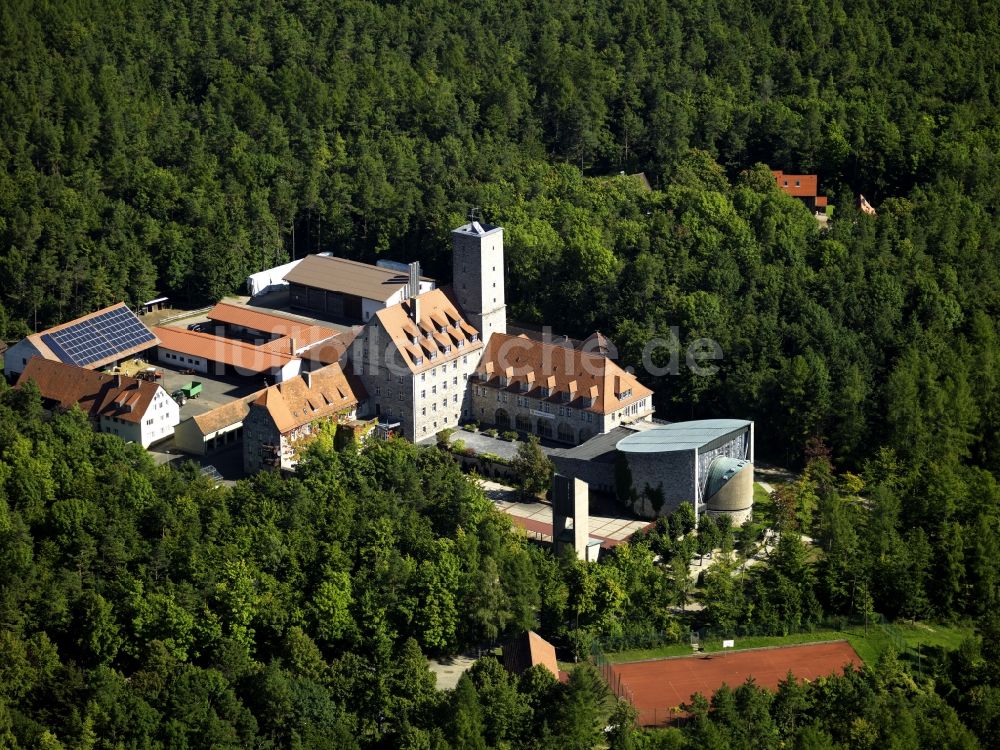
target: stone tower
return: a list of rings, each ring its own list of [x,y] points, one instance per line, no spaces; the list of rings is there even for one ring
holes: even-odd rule
[[[457,302],[470,323],[479,331],[484,345],[488,344],[490,336],[494,333],[506,333],[506,311],[504,285],[503,227],[483,224],[476,208],[469,213],[469,222],[453,231],[453,287]]]

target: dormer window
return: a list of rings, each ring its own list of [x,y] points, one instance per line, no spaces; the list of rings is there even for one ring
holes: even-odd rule
[[[430,360],[433,361],[437,358],[438,355],[436,351],[432,351],[430,354]]]
[[[550,390],[548,387],[544,386],[541,389],[541,396],[544,398],[548,398],[550,395]]]
[[[413,345],[417,345],[418,343],[418,337],[415,335],[411,337],[411,344]]]
[[[478,334],[476,333],[472,333],[471,336],[471,341],[475,342],[478,341]]]
[[[628,389],[618,395],[619,400],[624,400],[628,399],[631,395],[632,393],[632,389]]]
[[[505,375],[501,375],[500,378],[500,385],[503,387],[507,387],[509,384],[509,378]]]
[[[452,345],[446,345],[444,348],[444,353],[447,354],[451,353],[452,349]]]
[[[421,365],[423,362],[423,357],[415,357],[414,362],[415,365]]]
[[[444,325],[439,325],[438,328],[438,332],[442,334],[446,333],[446,326]]]
[[[465,339],[459,339],[457,342],[457,347],[460,348],[464,347],[465,343]]]

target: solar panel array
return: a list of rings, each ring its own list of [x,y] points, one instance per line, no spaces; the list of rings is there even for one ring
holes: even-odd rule
[[[155,342],[155,337],[127,306],[117,307],[54,332],[42,334],[41,339],[62,362],[83,367],[98,361],[112,359],[124,351]]]

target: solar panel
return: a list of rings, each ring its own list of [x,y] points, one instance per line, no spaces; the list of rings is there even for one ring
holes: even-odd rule
[[[42,340],[62,362],[83,367],[98,361],[115,358],[120,353],[155,341],[155,337],[127,307],[117,307],[54,332],[42,334]]]

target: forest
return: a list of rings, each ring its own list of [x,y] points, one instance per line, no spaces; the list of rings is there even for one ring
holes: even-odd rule
[[[392,443],[355,454],[319,446],[293,479],[260,476],[226,491],[191,473],[157,469],[135,448],[90,432],[79,414],[45,415],[31,392],[3,392],[0,431],[0,747],[551,747],[592,747],[613,707],[612,747],[903,747],[1000,744],[1000,654],[996,653],[1000,542],[1000,331],[1000,255],[996,187],[1000,182],[1000,9],[994,0],[823,0],[759,4],[740,0],[521,2],[253,0],[11,1],[0,4],[0,337],[6,341],[123,299],[134,305],[162,293],[179,305],[204,306],[241,289],[247,273],[312,252],[420,262],[441,281],[450,281],[449,232],[474,204],[505,230],[509,318],[580,338],[601,329],[654,392],[658,416],[671,420],[725,415],[756,420],[759,456],[800,472],[772,501],[781,542],[767,567],[741,578],[714,567],[697,588],[706,605],[698,621],[672,612],[693,593],[680,571],[709,539],[740,552],[762,531],[705,527],[697,538],[682,512],[595,566],[557,559],[522,540],[442,454]],[[679,729],[637,734],[582,663],[564,686],[537,674],[515,681],[485,659],[453,693],[434,692],[424,657],[497,641],[531,626],[582,662],[592,642],[703,626],[787,633],[860,612],[969,625],[977,633],[918,678],[890,656],[865,672],[775,694],[732,685]],[[647,341],[715,339],[724,353],[712,377],[642,372]],[[775,186],[768,169],[817,174],[834,210],[828,230]],[[871,217],[855,209],[862,192],[879,211]],[[625,175],[646,172],[652,191]]]
[[[697,624],[671,607],[691,595],[687,567],[704,535],[692,536],[690,506],[665,520],[660,529],[593,564],[554,555],[517,533],[447,453],[397,440],[335,450],[331,439],[313,442],[293,478],[264,473],[231,487],[217,486],[191,463],[181,470],[154,464],[147,452],[112,435],[93,432],[81,411],[47,414],[33,385],[0,391],[0,746],[7,748],[428,748],[591,749],[606,741],[611,748],[878,747],[990,748],[1000,737],[1000,618],[984,602],[977,632],[954,651],[930,655],[919,677],[890,650],[864,669],[805,684],[789,677],[775,694],[747,682],[692,700],[690,721],[678,728],[639,731],[628,702],[615,703],[586,655],[592,641],[654,632],[679,635]],[[897,533],[890,510],[880,510],[849,548],[834,531],[821,539],[822,561],[806,560],[799,534],[785,533],[768,567],[742,581],[721,567],[705,577],[701,623],[723,627],[752,623],[764,632],[793,632],[826,613],[851,613],[843,588],[850,576],[862,576],[874,599],[890,604],[922,581],[924,606],[941,606],[925,571],[878,570],[881,535]],[[525,628],[534,628],[558,645],[570,677],[561,683],[541,665],[512,677],[489,649]],[[451,654],[471,646],[486,646],[485,654],[450,692],[437,690],[426,656]],[[743,547],[752,535],[719,526],[711,545]],[[822,457],[811,462],[821,497],[838,491],[821,485]],[[975,580],[977,596],[995,596],[996,580]],[[879,579],[898,589],[882,593]],[[675,561],[659,565],[653,552]]]

